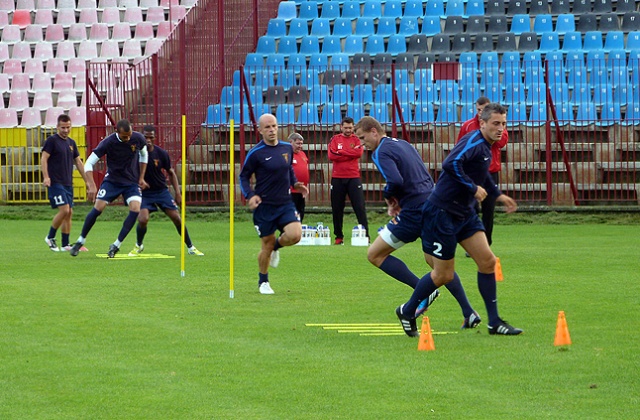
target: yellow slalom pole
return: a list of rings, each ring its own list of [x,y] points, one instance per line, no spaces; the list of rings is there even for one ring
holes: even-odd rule
[[[185,248],[184,244],[186,219],[186,167],[187,163],[186,148],[186,115],[182,115],[182,124],[181,159],[181,187],[182,191],[181,198],[181,230],[180,234],[181,264],[181,277],[185,277]]]
[[[230,224],[229,222],[230,230],[230,242],[229,240],[230,250],[229,254],[230,258],[230,292],[229,297],[233,299],[234,297],[234,214],[235,192],[235,156],[234,133],[234,121],[232,118],[230,121],[230,173],[229,194],[230,216]]]

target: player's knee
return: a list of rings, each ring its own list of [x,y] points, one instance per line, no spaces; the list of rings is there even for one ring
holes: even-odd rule
[[[377,267],[381,267],[380,266],[384,260],[384,256],[381,255],[370,247],[368,250],[367,254],[367,258],[370,263]]]
[[[149,215],[147,215],[140,213],[137,219],[140,225],[144,227],[146,227],[147,224],[149,220]]]
[[[483,258],[478,261],[476,261],[478,267],[478,271],[482,273],[492,273],[495,271],[496,259],[495,255],[491,254]]]

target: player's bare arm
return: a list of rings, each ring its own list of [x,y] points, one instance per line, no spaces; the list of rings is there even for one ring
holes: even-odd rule
[[[255,210],[261,203],[261,199],[258,195],[254,195],[249,199],[248,204],[250,210]]]
[[[43,176],[43,185],[47,187],[51,187],[51,181],[48,172],[48,160],[50,156],[51,155],[47,152],[43,151],[42,153],[41,160],[41,169]]]
[[[84,165],[80,157],[76,157],[75,162],[76,167],[80,173],[84,181],[87,188],[87,197],[88,201],[93,202],[95,201],[97,190],[92,178],[88,177],[87,173],[85,172]]]
[[[298,182],[294,184],[293,189],[297,192],[303,194],[303,197],[307,197],[309,192],[308,188],[301,182]]]
[[[505,212],[508,213],[512,213],[516,211],[517,211],[518,206],[516,201],[510,197],[504,194],[502,194],[495,200],[502,203],[505,207]]]

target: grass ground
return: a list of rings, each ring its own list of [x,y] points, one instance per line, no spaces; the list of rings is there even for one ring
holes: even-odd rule
[[[499,223],[494,234],[494,250],[501,258],[505,281],[497,285],[501,315],[526,333],[517,337],[489,337],[485,322],[475,331],[459,331],[462,316],[453,298],[445,291],[428,313],[434,331],[451,333],[434,336],[436,351],[418,352],[416,340],[403,336],[370,337],[305,326],[309,323],[396,323],[394,308],[408,298],[410,291],[367,264],[365,247],[293,247],[282,250],[280,266],[270,274],[275,296],[258,295],[256,254],[260,245],[246,215],[239,215],[235,236],[235,299],[229,299],[229,226],[223,216],[190,218],[188,225],[195,243],[207,256],[186,258],[186,276],[181,279],[178,237],[168,219],[152,219],[144,252],[172,255],[175,259],[106,260],[94,255],[105,252],[121,226],[118,211],[97,222],[86,243],[91,251],[75,258],[47,251],[44,241],[52,210],[25,208],[18,212],[30,220],[12,220],[14,208],[2,208],[2,267],[0,271],[0,390],[0,419],[69,418],[283,419],[366,418],[394,419],[403,416],[418,418],[539,419],[636,418],[640,395],[637,309],[640,304],[640,227],[632,223],[605,224],[585,217],[590,223],[578,225],[579,217],[558,224],[528,223],[526,218],[515,224]],[[473,306],[487,318],[475,284],[475,267],[459,250],[457,267]],[[565,310],[573,344],[565,348],[552,346],[558,310]],[[397,252],[417,274],[426,272],[418,243]],[[310,215],[308,221],[329,223],[330,215]],[[73,240],[81,227],[83,208],[78,208]],[[134,232],[123,245],[123,252],[133,245]]]

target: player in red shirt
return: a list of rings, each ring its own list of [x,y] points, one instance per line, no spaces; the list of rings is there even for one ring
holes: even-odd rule
[[[489,172],[497,186],[499,182],[499,173],[501,169],[501,149],[505,147],[508,141],[508,135],[507,130],[503,130],[501,139],[492,145],[491,149],[492,157]],[[492,197],[487,197],[481,204],[482,221],[486,230],[486,234],[489,245],[492,245],[492,234],[496,200]],[[480,128],[480,116],[485,106],[491,102],[489,98],[482,96],[477,99],[476,104],[477,115],[473,118],[463,123],[459,134],[457,138],[456,143],[465,135]]]
[[[354,120],[350,117],[345,117],[341,123],[341,133],[336,135],[331,138],[328,150],[328,158],[333,164],[331,184],[331,202],[334,232],[336,237],[335,244],[340,245],[344,243],[343,223],[344,209],[348,195],[359,224],[365,228],[367,237],[369,237],[368,224],[364,196],[360,174],[359,160],[364,152],[359,138],[354,133]]]
[[[302,135],[298,133],[292,133],[288,138],[292,146],[293,154],[292,164],[295,176],[299,182],[308,187],[310,176],[309,177],[308,158],[302,148],[304,143],[304,139]],[[301,223],[303,221],[305,208],[305,199],[304,195],[291,188],[291,196],[299,215]]]

